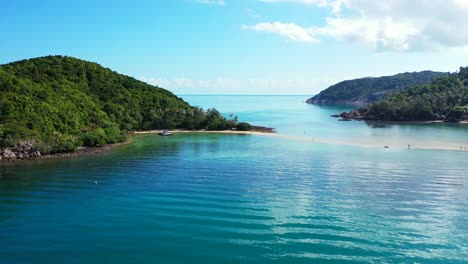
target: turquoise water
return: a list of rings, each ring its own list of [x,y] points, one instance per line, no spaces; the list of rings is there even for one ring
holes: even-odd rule
[[[134,137],[134,143],[105,154],[66,160],[36,162],[0,167],[0,263],[468,263],[468,152],[463,151],[390,148],[316,143],[279,137],[189,134],[164,137],[149,135]],[[370,126],[361,122],[338,122],[327,115],[343,108],[319,107],[302,104],[303,97],[269,97],[185,96],[184,100],[204,106],[214,106],[226,114],[234,112],[243,120],[276,127],[283,134],[339,141],[364,142],[378,146],[385,143],[381,139],[387,137],[397,144],[399,140],[423,143],[434,141],[441,145],[454,144],[464,140],[467,132],[463,126],[431,125],[408,125]]]
[[[303,103],[309,96],[182,96],[186,101],[204,108],[214,107],[227,114],[232,113],[238,115],[240,120],[247,121],[257,124],[276,128],[279,133],[317,139],[342,144],[349,144],[362,145],[407,147],[408,143],[415,147],[426,147],[458,149],[462,146],[468,146],[468,125],[450,124],[385,124],[367,123],[359,121],[345,122],[340,122],[329,116],[350,110],[354,107],[332,106],[320,106]]]

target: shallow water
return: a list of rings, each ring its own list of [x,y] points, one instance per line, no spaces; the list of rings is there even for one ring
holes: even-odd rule
[[[424,147],[445,148],[459,151],[460,146],[468,146],[468,124],[411,124],[367,123],[362,121],[340,122],[329,116],[352,110],[353,106],[319,106],[304,103],[308,96],[182,96],[186,101],[205,108],[214,107],[227,114],[231,113],[239,116],[239,120],[276,128],[278,133],[316,139],[335,143],[361,145],[407,147],[409,143],[413,148]]]
[[[133,138],[134,143],[105,154],[59,161],[44,161],[0,167],[0,263],[296,263],[467,263],[468,257],[468,152],[460,151],[360,147],[317,143],[274,137],[200,134],[168,136],[144,135]],[[458,126],[403,126],[393,125],[382,128],[372,128],[361,122],[338,122],[327,116],[343,108],[320,108],[299,103],[302,97],[273,97],[269,98],[247,97],[192,97],[183,97],[193,104],[210,103],[226,114],[236,111],[240,119],[276,127],[280,133],[339,141],[343,139],[378,141],[381,135],[388,135],[395,140],[425,141],[434,138],[445,144],[462,140],[467,132]]]

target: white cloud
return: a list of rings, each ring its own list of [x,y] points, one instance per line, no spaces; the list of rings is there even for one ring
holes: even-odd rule
[[[411,50],[412,40],[420,38],[420,32],[410,24],[395,21],[390,17],[379,19],[363,17],[358,19],[350,18],[327,18],[327,24],[323,27],[310,29],[313,35],[328,36],[351,42],[359,42],[365,44],[370,48],[377,51],[387,50],[404,51]]]
[[[225,1],[223,0],[195,0],[195,2],[203,4],[207,4],[220,5],[225,5]]]
[[[387,50],[406,51],[410,49],[410,43],[414,38],[418,38],[420,33],[410,25],[396,22],[389,18],[378,20],[363,17],[359,19],[335,18],[327,18],[327,24],[323,27],[319,27],[303,28],[293,23],[285,24],[279,22],[269,23],[262,23],[251,26],[243,26],[244,29],[274,33],[281,35],[295,41],[314,43],[320,43],[319,37],[330,37],[351,42],[360,42],[365,44],[374,50]]]
[[[251,29],[257,31],[261,31],[273,33],[276,33],[283,36],[295,41],[307,42],[316,43],[320,41],[315,38],[310,30],[298,26],[293,23],[285,24],[278,22],[273,23],[261,23],[250,27],[246,26],[242,27],[245,29]]]
[[[349,4],[349,0],[259,0],[259,1],[267,3],[292,3],[308,5],[316,5],[320,7],[327,7],[331,8],[331,9],[334,14],[338,14],[340,13],[343,6],[347,6]]]
[[[330,14],[327,18],[324,25],[314,25],[305,27],[289,23],[262,23],[246,27],[258,31],[263,31],[276,33],[293,40],[315,42],[324,37],[330,37],[345,41],[364,44],[374,50],[379,51],[391,50],[396,51],[407,51],[442,48],[447,47],[463,47],[468,46],[468,31],[464,30],[468,13],[468,0],[388,0],[384,1],[366,0],[259,0],[268,3],[294,3],[312,5],[330,9]]]

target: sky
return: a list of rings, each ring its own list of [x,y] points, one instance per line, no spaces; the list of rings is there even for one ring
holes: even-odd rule
[[[468,32],[465,27],[468,14],[468,0],[388,0],[384,1],[366,0],[128,0],[86,0],[74,1],[52,0],[0,0],[0,64],[47,55],[65,55],[95,62],[118,72],[167,89],[179,95],[190,94],[294,94],[313,95],[339,81],[361,77],[390,75],[402,72],[429,70],[455,72],[462,66],[468,66]]]

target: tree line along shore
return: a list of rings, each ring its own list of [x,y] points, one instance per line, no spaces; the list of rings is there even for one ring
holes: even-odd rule
[[[225,117],[214,108],[205,110],[189,104],[165,89],[145,83],[103,67],[98,64],[66,56],[48,56],[0,65],[0,160],[27,159],[38,159],[48,155],[57,155],[85,150],[125,142],[130,131],[151,131],[165,129],[178,129],[182,131],[253,131],[265,133],[275,132],[272,128],[257,127],[245,122],[239,122],[237,116]],[[428,72],[398,75],[382,79],[362,79],[361,81],[370,85],[382,83],[400,85],[418,83],[417,85],[394,90],[386,95],[382,99],[350,112],[334,115],[346,121],[357,120],[395,122],[468,122],[468,68],[461,67],[459,72],[451,74]],[[367,96],[376,89],[365,86],[363,94]],[[343,90],[342,85],[335,87],[338,92]],[[328,93],[324,91],[321,98]]]
[[[14,150],[6,149],[1,149],[0,164],[5,164],[33,160],[42,160],[61,159],[82,156],[87,156],[105,152],[112,150],[120,146],[132,143],[130,139],[132,136],[148,134],[159,134],[166,130],[146,130],[144,131],[129,131],[127,135],[127,140],[122,142],[95,146],[91,147],[79,147],[74,150],[69,152],[47,153],[43,154],[34,148],[35,141],[31,140],[23,141],[18,142],[18,146]],[[175,134],[199,133],[216,134],[241,135],[264,135],[276,133],[275,129],[267,127],[257,126],[252,126],[252,129],[248,130],[240,130],[236,129],[226,130],[208,130],[204,129],[200,130],[185,130],[179,129],[170,131]]]
[[[383,99],[368,105],[349,112],[333,115],[333,117],[337,117],[344,121],[357,120],[373,121],[396,122],[410,122],[414,123],[429,122],[442,122],[465,123],[468,121],[468,67],[461,67],[459,72],[446,75],[436,79],[429,84],[413,86],[393,93]]]
[[[228,130],[249,131],[253,127],[248,123],[238,121],[236,116],[227,119],[214,108],[205,110],[191,105],[165,89],[147,84],[125,75],[119,74],[98,64],[66,56],[48,56],[0,65],[0,159],[24,159],[37,158],[50,154],[75,152],[79,149],[97,147],[126,141],[128,131],[140,131],[162,129],[207,130]]]

